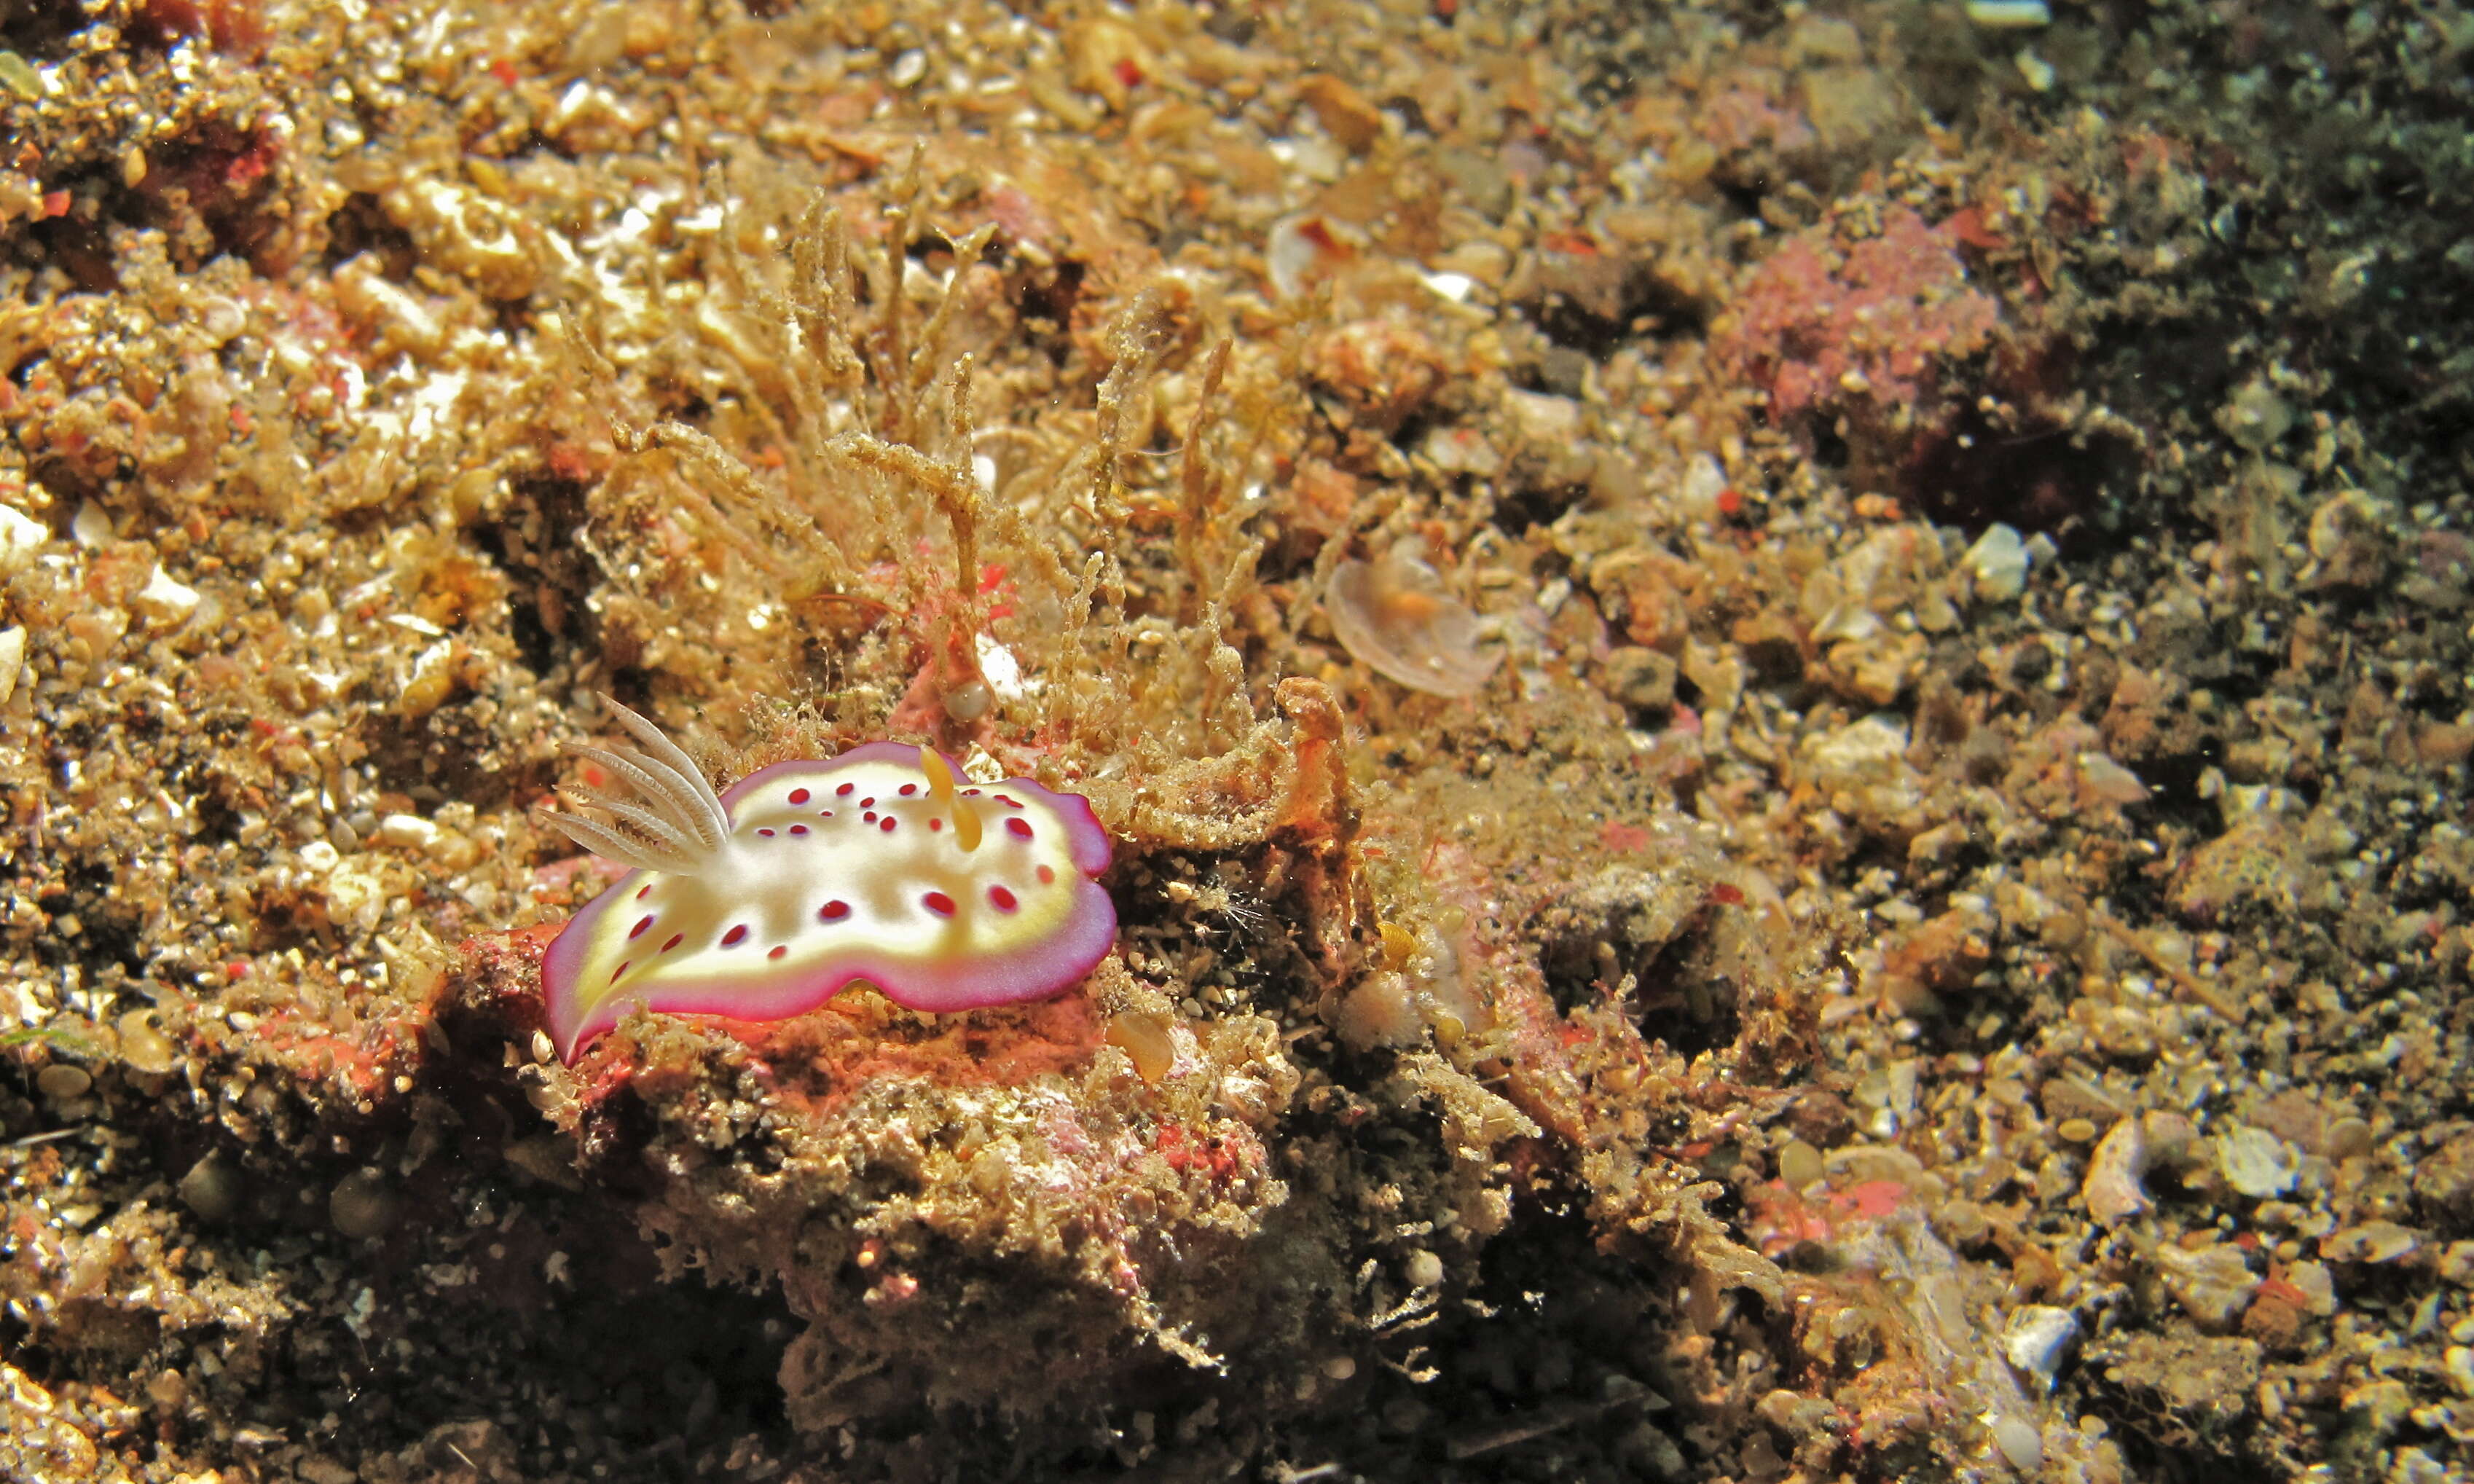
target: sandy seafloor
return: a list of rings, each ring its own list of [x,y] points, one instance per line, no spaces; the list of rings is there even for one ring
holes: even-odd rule
[[[425,1484],[609,1480],[2447,1480],[2474,1470],[2474,1008],[2467,999],[2474,478],[2474,14],[2442,3],[1301,4],[11,2],[0,8],[0,1459],[9,1479]],[[565,1065],[541,1029],[543,943],[611,878],[535,813],[615,729],[605,693],[677,735],[715,780],[885,737],[1087,796],[1115,839],[1116,952],[1055,1001],[934,1017],[861,988],[780,1024],[636,1014]]]

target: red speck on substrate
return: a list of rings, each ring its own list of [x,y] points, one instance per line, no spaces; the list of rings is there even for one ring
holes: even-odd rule
[[[1153,1134],[1153,1149],[1174,1169],[1183,1174],[1199,1168],[1207,1171],[1213,1180],[1225,1181],[1237,1173],[1238,1160],[1219,1140],[1192,1135],[1181,1124],[1160,1125]]]

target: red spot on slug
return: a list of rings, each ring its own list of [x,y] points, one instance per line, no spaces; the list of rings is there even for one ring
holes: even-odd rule
[[[1032,830],[1028,821],[1018,817],[1012,817],[1006,821],[1008,832],[1021,839],[1028,839],[1032,837]]]
[[[809,801],[811,794],[810,791],[804,788],[800,788],[792,791],[788,797],[788,802],[792,806],[802,805]]]
[[[898,822],[894,816],[888,815],[880,821],[880,829],[886,833],[892,832]]]
[[[748,937],[749,930],[745,924],[740,924],[731,928],[720,940],[723,947],[731,947],[737,945]]]
[[[760,838],[774,838],[776,831],[771,828],[761,828],[756,832]]]
[[[809,826],[803,825],[794,825],[789,828],[789,833],[793,836],[806,836],[809,832]]]
[[[655,919],[652,915],[646,915],[639,920],[632,928],[627,936],[630,940],[642,936],[652,924]]]
[[[1052,884],[1055,879],[1055,872],[1053,867],[1043,864],[1036,867],[1037,879],[1043,884]]]
[[[951,917],[957,910],[954,900],[948,895],[940,891],[931,891],[922,896],[922,905],[931,912],[940,916]]]
[[[912,784],[906,784],[900,787],[899,793],[906,798],[916,794],[918,785]]]
[[[611,978],[613,984],[617,983],[632,964],[632,961],[625,961],[613,971]]]
[[[1013,892],[1002,885],[989,887],[987,894],[991,903],[1001,911],[1011,912],[1017,908],[1018,900]]]
[[[839,921],[849,916],[851,910],[849,903],[837,899],[827,902],[819,911],[819,918],[825,921]]]
[[[768,960],[778,961],[786,956],[788,952],[787,945],[776,945],[768,951],[767,956]]]
[[[683,940],[683,935],[674,934],[661,945],[659,952],[667,953],[677,947]]]
[[[855,787],[854,783],[846,782],[838,786],[835,792],[837,797],[846,797],[853,793]]]
[[[932,832],[940,832],[943,828],[943,819],[932,816],[928,822],[928,826]]]
[[[648,895],[652,889],[652,884],[647,883],[635,894],[639,901]]]

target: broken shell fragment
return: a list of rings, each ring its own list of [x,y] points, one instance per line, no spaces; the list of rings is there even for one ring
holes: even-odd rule
[[[2239,1127],[2218,1137],[2216,1150],[2219,1167],[2230,1187],[2246,1197],[2259,1198],[2281,1196],[2292,1190],[2297,1178],[2298,1162],[2293,1150],[2276,1135],[2252,1127]]]
[[[2148,1153],[2139,1118],[2125,1118],[2115,1125],[2095,1150],[2081,1191],[2091,1216],[2108,1229],[2151,1208],[2152,1204],[2141,1181],[2148,1163]]]
[[[1479,651],[1479,616],[1447,594],[1434,570],[1410,552],[1397,548],[1376,562],[1345,562],[1334,572],[1325,604],[1334,633],[1352,656],[1384,676],[1411,689],[1447,696],[1470,695],[1483,688],[1499,664],[1499,654]]]
[[[1355,247],[1345,231],[1319,215],[1302,215],[1283,218],[1272,226],[1265,244],[1265,265],[1276,298],[1284,302],[1295,301],[1306,293],[1314,283],[1331,276],[1355,256]]]
[[[2003,1327],[2001,1342],[2005,1357],[2023,1376],[2031,1377],[2041,1389],[2050,1389],[2066,1350],[2079,1333],[2079,1326],[2072,1311],[2050,1305],[2029,1304],[2011,1312]]]

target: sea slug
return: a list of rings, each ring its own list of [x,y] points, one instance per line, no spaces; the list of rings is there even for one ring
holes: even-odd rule
[[[1078,984],[1114,945],[1114,902],[1094,879],[1109,865],[1111,842],[1085,799],[1021,779],[969,787],[958,766],[934,749],[871,742],[828,761],[795,760],[764,767],[718,795],[693,762],[651,721],[610,703],[644,752],[575,747],[634,796],[576,790],[569,801],[606,812],[615,823],[569,813],[545,816],[580,845],[633,869],[578,913],[550,944],[542,967],[547,1032],[568,1063],[634,1008],[769,1022],[813,1010],[859,980],[917,1011],[953,1011],[1044,998]]]

